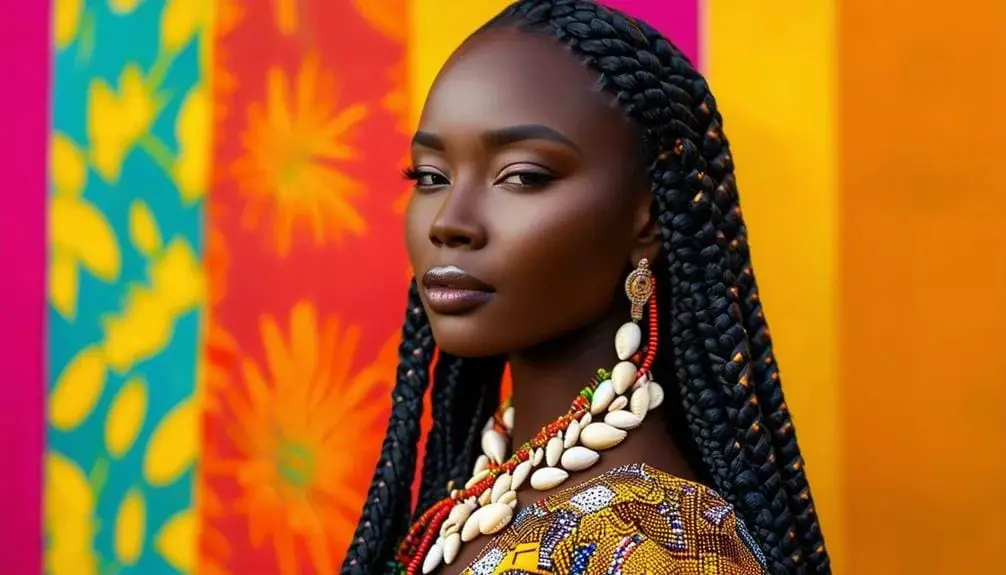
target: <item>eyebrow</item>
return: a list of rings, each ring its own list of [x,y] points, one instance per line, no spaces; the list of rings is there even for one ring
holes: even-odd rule
[[[560,132],[547,126],[538,124],[529,124],[525,125],[517,125],[490,131],[483,134],[482,138],[488,148],[498,148],[529,140],[542,140],[555,142],[571,149],[579,154],[583,154],[580,148],[569,138]],[[412,140],[412,144],[444,152],[445,145],[442,139],[433,133],[421,131],[417,131]]]

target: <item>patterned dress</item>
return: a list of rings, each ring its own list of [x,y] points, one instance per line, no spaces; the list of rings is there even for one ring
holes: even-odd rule
[[[656,575],[660,574],[703,575],[762,575],[766,573],[763,555],[730,505],[707,487],[672,476],[644,464],[635,464],[614,469],[579,485],[561,490],[520,511],[511,524],[484,548],[462,575],[508,575],[529,574],[552,575]]]

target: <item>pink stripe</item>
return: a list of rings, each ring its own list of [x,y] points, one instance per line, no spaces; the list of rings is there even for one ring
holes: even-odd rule
[[[50,3],[43,0],[0,0],[0,78],[4,78],[0,99],[0,175],[4,191],[0,204],[0,321],[0,364],[2,368],[3,394],[0,398],[0,469],[0,509],[4,509],[0,527],[0,573],[41,574],[42,542],[41,512],[42,462],[44,427],[44,392],[43,361],[45,298],[45,210],[49,108],[48,82],[51,56],[49,35]]]
[[[603,3],[644,21],[659,30],[689,57],[694,65],[701,70],[699,39],[699,6],[700,0],[604,0]]]

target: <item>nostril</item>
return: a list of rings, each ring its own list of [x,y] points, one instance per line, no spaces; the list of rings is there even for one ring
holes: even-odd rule
[[[471,238],[465,235],[458,234],[448,235],[444,235],[432,234],[430,239],[434,246],[439,247],[459,248],[471,246],[473,243]]]

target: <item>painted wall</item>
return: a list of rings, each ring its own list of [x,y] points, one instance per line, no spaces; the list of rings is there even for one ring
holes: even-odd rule
[[[1006,195],[1006,173],[1002,168],[1006,130],[1006,77],[993,71],[1006,53],[1006,40],[998,24],[1006,20],[1006,5],[991,0],[963,0],[950,6],[926,7],[903,0],[882,3],[848,0],[838,3],[839,99],[840,216],[842,223],[839,281],[842,417],[848,569],[849,573],[1006,573],[1005,527],[997,517],[1006,506],[1006,460],[1006,418],[1001,407],[1006,403],[1006,299]]]
[[[17,31],[0,34],[0,73],[19,87],[0,93],[0,170],[9,193],[0,217],[0,264],[10,272],[0,305],[7,397],[0,404],[0,445],[7,463],[0,477],[0,573],[52,573],[331,573],[351,536],[383,430],[408,271],[398,233],[406,187],[398,175],[425,93],[451,50],[506,2],[447,0],[145,0],[0,1],[14,10]],[[961,0],[951,9],[908,2],[739,0],[611,0],[666,32],[706,72],[722,107],[734,152],[761,288],[836,573],[1006,572],[1001,521],[1006,447],[1006,353],[1006,255],[1006,201],[1002,196],[1006,84],[989,66],[1006,56],[1005,8],[993,0]]]

